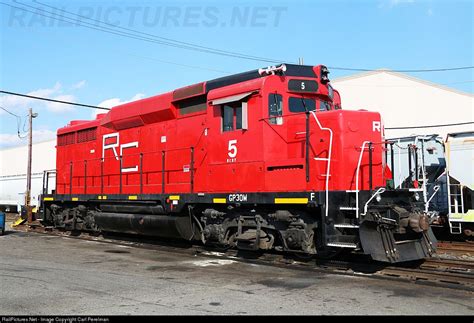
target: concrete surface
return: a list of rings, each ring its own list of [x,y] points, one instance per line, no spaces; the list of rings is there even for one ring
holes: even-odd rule
[[[448,315],[453,314],[474,314],[473,294],[468,292],[360,277],[320,274],[222,260],[107,244],[98,242],[10,231],[4,236],[0,236],[0,315],[58,315],[171,314],[211,315],[216,314],[267,314],[271,315],[286,314],[387,314],[391,315],[408,314]]]

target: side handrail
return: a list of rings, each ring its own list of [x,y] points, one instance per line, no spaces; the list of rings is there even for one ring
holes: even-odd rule
[[[428,213],[429,205],[430,201],[432,200],[439,190],[440,189],[440,185],[435,185],[433,189],[434,191],[430,198],[425,202],[425,213]]]
[[[378,195],[379,195],[385,192],[386,190],[386,188],[381,187],[375,192],[365,204],[364,207],[364,213],[363,213],[360,215],[365,216],[367,214],[368,208],[369,203]]]
[[[330,135],[329,147],[328,150],[327,169],[326,173],[325,190],[326,207],[325,208],[325,215],[327,218],[329,207],[328,209],[329,195],[329,186],[330,170],[332,153],[333,133],[332,129],[325,127],[322,126],[315,112],[314,111],[310,111],[314,118],[320,129],[324,131],[328,131]]]
[[[356,217],[358,220],[359,216],[359,176],[362,159],[363,155],[367,145],[371,142],[368,141],[364,141],[361,147],[361,151],[359,156],[358,163],[356,170],[356,190],[355,188],[356,196]]]

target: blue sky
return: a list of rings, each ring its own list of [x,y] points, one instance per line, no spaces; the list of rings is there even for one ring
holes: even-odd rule
[[[158,36],[239,53],[294,62],[303,57],[306,64],[322,64],[332,67],[408,69],[421,69],[466,66],[473,66],[474,1],[385,0],[363,1],[198,1],[86,1],[20,0],[16,1],[0,0],[19,8],[22,4],[52,11],[42,3],[78,14]],[[57,21],[0,4],[0,89],[96,105],[112,106],[122,102],[156,94],[196,82],[270,65],[269,63],[221,56],[127,38]],[[0,105],[23,117],[30,106],[40,115],[33,121],[36,141],[52,138],[57,128],[64,126],[72,119],[91,119],[94,110],[44,103],[0,95]],[[461,71],[410,74],[416,77],[447,85],[465,92],[474,93],[473,69]],[[0,110],[0,148],[26,143],[16,136],[16,119]],[[347,71],[331,70],[332,78],[356,73]],[[22,6],[26,9],[41,13],[46,12]]]

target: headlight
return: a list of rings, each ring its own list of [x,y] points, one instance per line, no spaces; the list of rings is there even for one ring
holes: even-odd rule
[[[376,197],[376,201],[378,202],[382,201],[380,200],[382,199],[380,194],[377,194]]]
[[[414,197],[416,201],[419,201],[420,200],[420,196],[418,192],[415,192]]]

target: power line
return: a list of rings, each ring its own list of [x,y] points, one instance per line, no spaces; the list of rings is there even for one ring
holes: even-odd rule
[[[16,1],[14,2],[23,6],[36,9],[36,12],[23,8],[0,2],[4,5],[22,10],[56,20],[75,24],[83,27],[133,39],[179,48],[207,53],[249,60],[272,63],[291,62],[291,60],[285,60],[261,57],[230,51],[209,47],[199,45],[170,38],[163,37],[143,32],[129,28],[118,26],[96,19],[80,15],[37,1],[34,2],[55,10],[63,12],[69,15],[74,16],[92,21],[112,27],[110,28],[82,21],[53,12],[50,12],[39,7],[31,6],[27,4]],[[430,69],[408,69],[390,70],[394,72],[411,73],[442,72],[463,70],[470,69],[474,69],[474,66],[466,66],[462,67],[454,67]],[[377,69],[357,68],[341,67],[327,66],[334,70],[357,71],[363,72],[374,71]],[[47,15],[37,12],[39,10],[48,14]],[[119,28],[128,32],[117,31]],[[57,18],[61,17],[65,19]]]
[[[231,72],[225,71],[209,68],[199,66],[177,63],[169,61],[162,60],[150,57],[141,56],[133,54],[127,54],[133,57],[150,60],[159,62],[172,65],[185,67],[193,69],[205,70],[219,73],[224,74],[232,74]]]
[[[84,107],[96,109],[109,110],[111,109],[107,108],[95,106],[84,104],[71,102],[67,101],[57,100],[41,97],[28,95],[19,93],[0,90],[0,94],[1,93],[12,95],[34,99],[52,102],[66,104]]]
[[[213,54],[250,60],[274,63],[279,63],[285,61],[283,60],[271,59],[254,56],[211,48],[173,40],[169,41],[158,40],[159,36],[148,34],[122,27],[122,29],[130,30],[134,33],[120,31],[116,30],[117,26],[111,25],[115,28],[110,28],[87,22],[77,20],[77,18],[73,18],[58,14],[58,13],[47,11],[38,7],[32,6],[16,1],[18,4],[35,9],[36,11],[29,10],[22,7],[15,6],[2,2],[1,4],[48,18],[59,21],[76,24],[76,25],[95,30],[124,37],[145,41],[162,45]],[[103,24],[108,24],[105,22],[71,13],[69,14],[74,15],[95,21],[99,21]],[[143,36],[140,35],[151,35],[152,38]],[[42,14],[37,10],[47,13],[48,14]],[[56,16],[58,16],[65,19],[61,19]]]
[[[0,106],[0,110],[1,109],[13,116],[18,117],[16,118],[21,118],[21,117],[11,112],[3,107]]]
[[[115,25],[104,21],[84,16],[56,7],[34,0],[33,2],[40,4],[51,9],[63,12],[70,15],[86,19],[110,26],[113,28],[129,31],[138,34],[148,36],[162,40],[174,43],[197,48],[204,49],[210,51],[242,56],[258,60],[278,62],[283,60],[270,59],[241,53],[230,51],[199,45],[193,43],[181,41],[152,34],[133,29]],[[15,1],[16,2],[26,6],[25,4]],[[58,14],[53,12],[53,14],[59,15]],[[40,8],[34,7],[38,9]]]
[[[449,124],[431,125],[416,126],[400,127],[392,127],[384,128],[387,130],[393,130],[412,129],[433,128],[437,127],[441,127],[458,126],[463,125],[474,124],[474,120],[473,122],[454,123]]]
[[[20,139],[25,139],[26,137],[27,136],[23,137],[21,136],[20,132],[22,117],[19,116],[11,112],[5,108],[1,106],[0,105],[0,109],[4,110],[6,112],[11,115],[15,117],[17,121],[17,134]],[[25,124],[23,126],[23,131],[26,132],[24,129]],[[26,123],[26,117],[25,119],[25,123]]]

